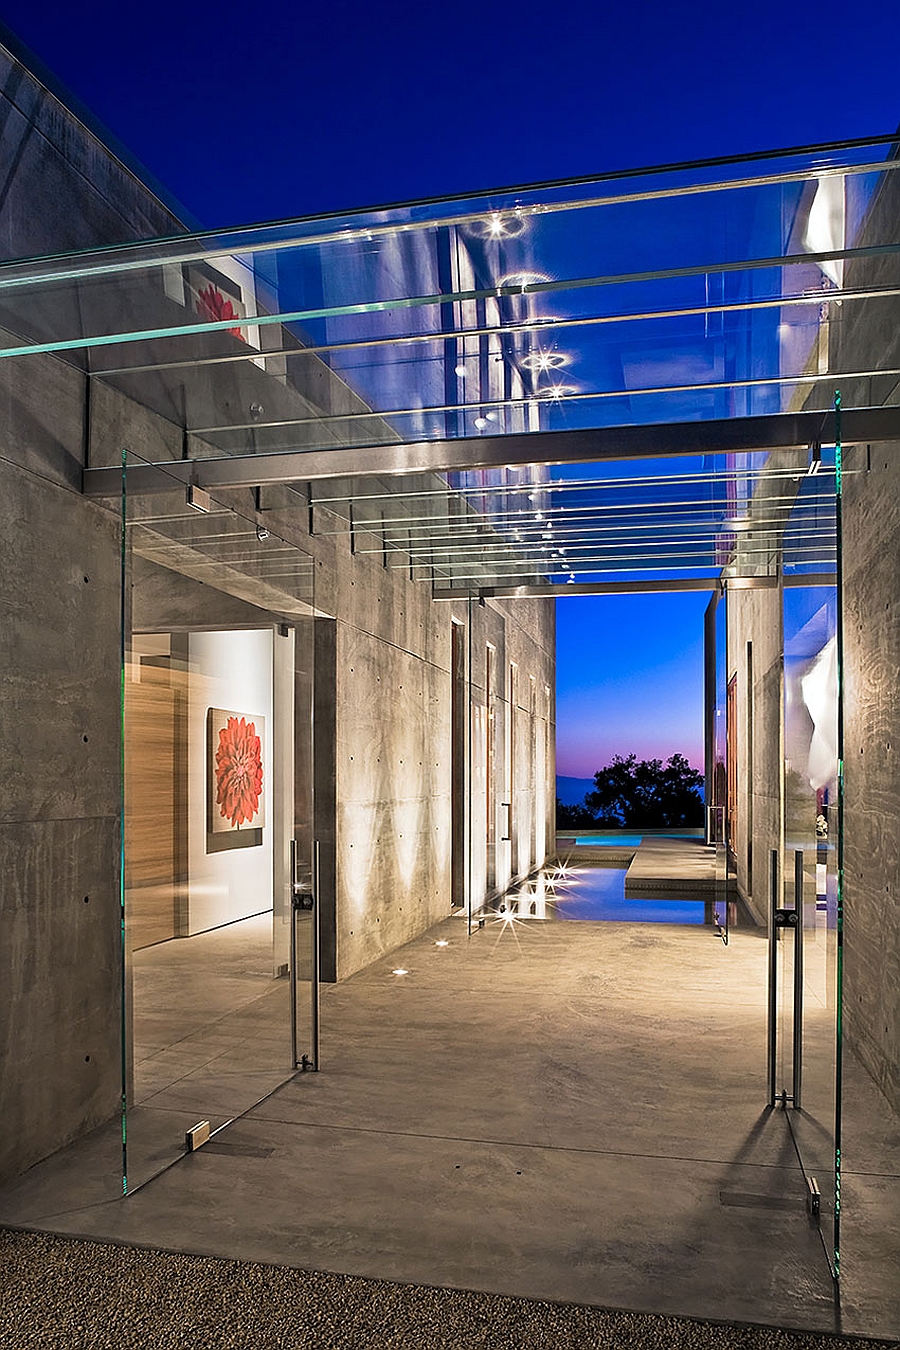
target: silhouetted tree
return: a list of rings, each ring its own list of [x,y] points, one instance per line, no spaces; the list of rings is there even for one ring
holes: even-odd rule
[[[556,821],[557,829],[587,830],[596,829],[598,822],[593,813],[583,804],[567,805],[556,798]]]
[[[625,757],[618,755],[594,775],[594,789],[585,795],[585,805],[598,823],[636,828],[693,827],[703,824],[702,773],[691,766],[685,756],[675,753],[664,763],[661,759],[640,760],[633,753]]]

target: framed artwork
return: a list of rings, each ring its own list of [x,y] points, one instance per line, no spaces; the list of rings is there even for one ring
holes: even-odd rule
[[[211,707],[207,710],[207,831],[214,836],[261,830],[265,823],[264,798],[264,768],[265,718],[229,710]]]

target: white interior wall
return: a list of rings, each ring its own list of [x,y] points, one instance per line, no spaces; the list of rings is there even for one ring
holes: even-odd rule
[[[188,651],[190,673],[188,728],[188,935],[193,934],[273,908],[273,631],[233,631],[190,633]],[[211,706],[265,719],[263,795],[265,811],[261,845],[207,853],[207,711]]]

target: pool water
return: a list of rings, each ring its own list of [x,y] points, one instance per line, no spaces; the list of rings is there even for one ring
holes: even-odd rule
[[[705,901],[659,898],[633,899],[625,897],[625,868],[580,868],[570,879],[554,882],[555,896],[553,910],[557,919],[649,923],[703,924],[705,919]]]
[[[575,842],[576,846],[585,845],[619,846],[625,848],[636,848],[642,843],[642,835],[617,834],[600,834],[582,837],[576,837]]]
[[[605,846],[618,846],[630,848],[637,848],[642,842],[645,836],[638,834],[631,834],[618,831],[611,831],[576,837],[574,841],[576,846],[598,845]],[[701,831],[694,831],[665,833],[661,832],[655,832],[648,838],[655,839],[692,839],[701,837]]]

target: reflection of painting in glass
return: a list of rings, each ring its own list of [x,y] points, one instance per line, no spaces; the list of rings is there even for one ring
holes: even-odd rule
[[[228,299],[216,288],[211,284],[197,292],[196,305],[198,314],[212,322],[231,319],[238,319],[242,317],[230,299]],[[228,330],[229,334],[236,337],[242,336],[240,327],[235,327]]]
[[[823,804],[822,791],[835,789],[837,774],[837,723],[838,689],[837,651],[834,617],[830,605],[810,603],[820,590],[810,588],[805,607],[813,612],[808,616],[796,599],[789,608],[787,593],[785,597],[785,757],[788,770],[796,776],[815,811],[821,813]]]
[[[250,716],[227,710],[209,708],[207,715],[207,738],[208,828],[214,834],[244,829],[260,829],[264,824],[263,759],[264,718]]]
[[[819,790],[835,782],[837,769],[837,716],[838,698],[837,639],[832,635],[818,653],[808,671],[799,681],[804,703],[809,713],[813,726],[806,769],[806,776],[812,788]]]
[[[239,321],[245,317],[246,310],[239,285],[202,261],[186,266],[184,276],[184,289],[190,305],[203,321],[218,322],[234,319]],[[225,330],[232,336],[245,340],[245,335],[240,325]]]

